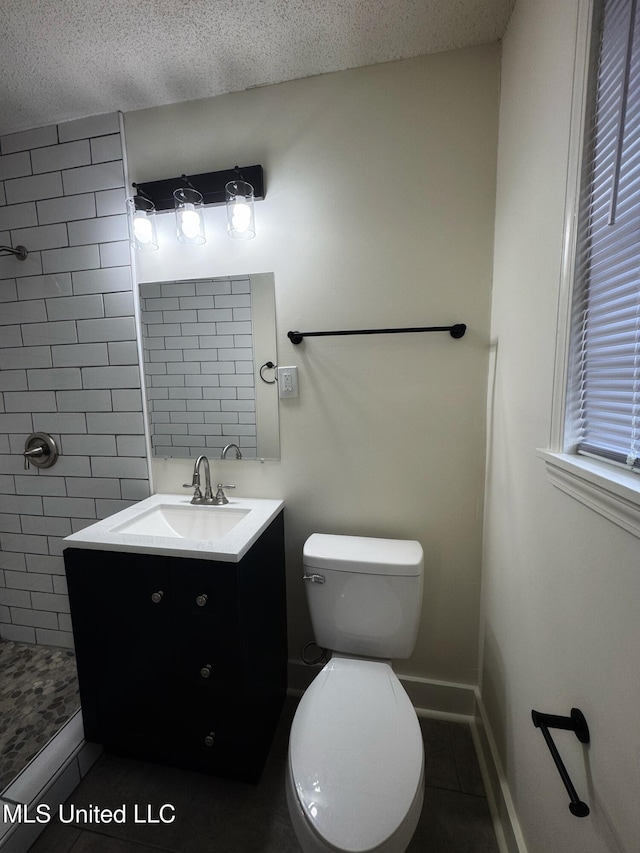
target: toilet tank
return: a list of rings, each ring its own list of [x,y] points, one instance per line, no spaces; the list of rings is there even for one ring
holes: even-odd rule
[[[316,643],[321,647],[346,654],[378,658],[405,658],[411,655],[415,646],[422,604],[423,572],[423,549],[418,541],[321,534],[312,534],[304,545],[303,560],[306,591]]]

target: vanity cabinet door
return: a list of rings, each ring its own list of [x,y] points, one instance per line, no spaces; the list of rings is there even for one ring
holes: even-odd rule
[[[86,739],[109,745],[149,745],[166,735],[166,720],[172,718],[173,691],[167,689],[175,665],[172,639],[171,593],[167,568],[164,562],[142,555],[67,548],[65,557]]]

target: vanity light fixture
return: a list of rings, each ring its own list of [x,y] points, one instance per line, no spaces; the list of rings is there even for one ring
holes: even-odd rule
[[[127,200],[131,229],[131,245],[140,250],[158,247],[153,214],[174,210],[176,219],[178,241],[188,245],[202,245],[205,241],[203,207],[227,205],[227,233],[235,239],[251,239],[256,235],[254,201],[265,198],[263,166],[257,165],[194,175],[133,184],[137,194]],[[146,242],[141,240],[136,228],[146,235],[151,227],[144,222],[144,215],[152,221],[152,236]],[[142,224],[138,225],[134,218],[142,220]]]
[[[182,175],[182,179],[185,185],[174,191],[173,195],[174,199],[177,230],[177,237],[180,242],[190,245],[203,245],[206,241],[204,228],[203,205],[203,196],[192,184],[187,175]]]
[[[130,242],[133,247],[141,251],[153,251],[159,249],[155,219],[156,208],[150,197],[138,186],[134,182],[133,186],[136,190],[136,195],[128,198],[126,202],[130,234]]]

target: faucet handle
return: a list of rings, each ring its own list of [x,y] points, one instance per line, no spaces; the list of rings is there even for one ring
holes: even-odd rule
[[[218,482],[217,487],[217,492],[213,502],[217,505],[223,505],[228,503],[228,500],[223,490],[232,488],[235,489],[236,487],[235,485],[231,484],[224,485]]]
[[[200,489],[199,478],[197,480],[194,474],[194,482],[186,484],[182,484],[184,488],[194,488],[194,493],[191,502],[194,503],[199,503],[203,501],[202,494]]]

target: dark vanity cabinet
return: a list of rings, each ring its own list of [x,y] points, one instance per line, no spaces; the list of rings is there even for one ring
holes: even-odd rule
[[[69,547],[64,554],[67,575],[86,740],[104,744],[108,751],[257,782],[270,746],[286,691],[287,646],[283,530],[283,517],[281,512],[238,563]]]

